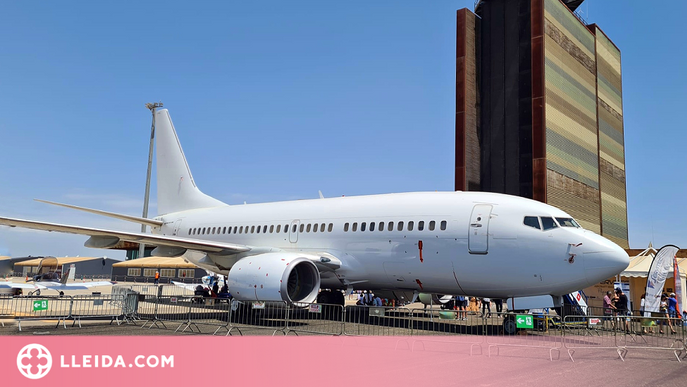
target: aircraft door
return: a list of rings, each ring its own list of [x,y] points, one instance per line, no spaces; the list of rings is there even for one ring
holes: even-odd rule
[[[469,230],[468,247],[470,253],[475,254],[488,254],[489,220],[492,209],[492,205],[486,204],[478,204],[473,207],[473,209],[470,220]]]
[[[297,243],[298,241],[298,236],[300,221],[298,220],[294,220],[293,222],[292,220],[289,230],[289,241],[292,243]]]
[[[180,226],[182,221],[183,220],[179,219],[175,222],[172,235],[175,236],[177,236],[180,229]]]

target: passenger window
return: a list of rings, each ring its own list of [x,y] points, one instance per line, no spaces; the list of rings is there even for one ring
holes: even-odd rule
[[[394,222],[390,222],[392,221],[388,222],[388,225],[387,230],[389,231],[393,231],[394,227]]]
[[[234,226],[233,231],[234,234],[238,233],[237,232],[237,227],[239,226]]]
[[[281,231],[281,225],[277,225],[276,232],[276,233],[280,233]]]
[[[190,228],[188,232],[189,235],[191,235],[192,229]]]
[[[304,226],[305,228],[304,224],[300,224],[299,232],[302,233],[304,232]]]
[[[399,221],[398,223],[397,230],[399,231],[403,231],[404,223],[403,221]]]
[[[443,220],[445,221],[441,221],[440,228],[443,232],[444,229],[445,231],[447,227],[447,221]]]
[[[307,232],[309,233],[311,230],[311,224],[307,224],[306,231]]]
[[[318,232],[318,224],[314,224],[313,227],[313,231],[314,233]]]
[[[251,226],[250,232],[251,234],[255,232],[255,226]]]
[[[267,225],[264,225],[263,228],[262,232],[265,233],[267,233]]]
[[[295,233],[296,233],[297,229],[297,225],[295,223],[292,227],[292,231],[290,232]]]
[[[320,227],[320,232],[325,232],[325,230],[326,224],[324,223],[322,223]]]
[[[434,231],[435,229],[435,221],[430,221],[429,224],[429,229],[430,231]]]
[[[365,231],[366,229],[366,222],[362,222],[361,225],[360,231],[361,229],[361,231]]]
[[[239,234],[242,234],[243,232],[243,226],[240,226],[239,230]]]
[[[541,229],[539,222],[538,217],[532,216],[525,216],[524,219],[524,225],[538,229]]]
[[[223,231],[222,234],[226,234],[226,232],[227,228],[225,227],[223,227]]]
[[[202,231],[203,236],[204,235],[206,231],[206,230],[205,226]]]
[[[257,233],[260,233],[261,231],[261,226],[257,226]]]
[[[418,231],[423,231],[424,229],[424,223],[425,223],[424,221],[420,221],[419,223],[418,221]]]
[[[543,230],[549,230],[558,227],[553,218],[549,217],[541,217],[542,227],[543,225]]]
[[[270,225],[270,227],[269,232],[272,233],[274,232],[274,225]]]
[[[214,226],[211,230],[211,234],[215,234],[215,232],[216,228]]]
[[[333,230],[333,223],[330,223],[328,227],[328,232],[332,232]]]
[[[344,226],[344,232],[348,232],[349,228],[349,223],[345,223]]]
[[[374,231],[375,227],[375,222],[371,222],[370,225],[369,231],[372,231],[370,232]]]
[[[284,228],[284,233],[288,233],[288,229],[289,229],[288,225],[285,225]]]
[[[414,227],[414,221],[409,221],[408,224],[408,231],[412,231]]]
[[[355,232],[357,231],[357,222],[354,222],[352,226],[352,231]]]
[[[384,227],[385,223],[383,222],[379,222],[378,231],[384,231]]]

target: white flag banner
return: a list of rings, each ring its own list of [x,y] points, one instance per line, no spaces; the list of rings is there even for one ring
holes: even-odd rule
[[[648,274],[645,299],[645,306],[644,310],[650,312],[659,312],[660,303],[660,299],[667,275],[673,268],[673,261],[679,249],[678,247],[671,245],[666,245],[657,252],[653,260]]]

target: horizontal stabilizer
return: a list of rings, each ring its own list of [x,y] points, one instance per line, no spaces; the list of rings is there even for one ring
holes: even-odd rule
[[[49,204],[68,208],[100,215],[136,223],[143,224],[154,227],[158,227],[162,226],[163,222],[151,219],[121,214],[77,206],[47,201],[46,200],[34,199],[36,201]]]

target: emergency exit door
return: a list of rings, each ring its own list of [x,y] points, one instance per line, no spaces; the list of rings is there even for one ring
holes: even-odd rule
[[[470,253],[477,254],[488,254],[489,230],[489,220],[492,209],[492,205],[486,204],[478,204],[473,207],[473,209],[470,220],[468,247]]]

